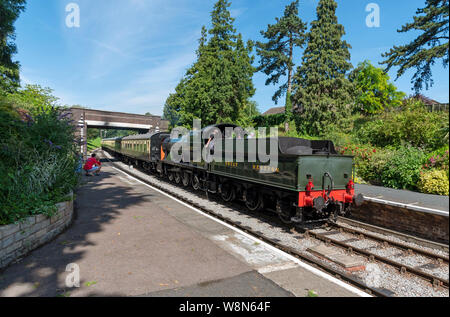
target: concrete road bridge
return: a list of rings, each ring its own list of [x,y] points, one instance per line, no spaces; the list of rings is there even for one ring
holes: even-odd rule
[[[135,130],[141,133],[146,133],[154,131],[163,131],[168,130],[169,122],[163,119],[159,116],[150,116],[135,114],[87,109],[74,107],[69,109],[72,114],[72,119],[75,123],[77,128],[76,135],[80,142],[80,151],[86,158],[87,148],[87,141],[86,137],[88,128],[112,129],[131,130]]]

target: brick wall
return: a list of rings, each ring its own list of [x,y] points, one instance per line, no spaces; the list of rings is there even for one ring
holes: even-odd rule
[[[19,258],[22,257],[31,251],[51,240],[71,224],[73,216],[73,200],[57,204],[58,211],[53,217],[49,218],[44,215],[40,215],[29,217],[19,224],[13,224],[0,226],[0,268],[4,268]],[[70,195],[73,198],[73,194]]]
[[[387,205],[369,201],[365,201],[362,206],[353,210],[349,218],[377,226],[413,235],[422,238],[438,242],[445,243],[449,243],[449,217],[430,213],[422,212],[405,208]]]

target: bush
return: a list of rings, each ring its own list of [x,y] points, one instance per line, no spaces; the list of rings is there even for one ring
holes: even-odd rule
[[[357,182],[361,183],[365,181],[375,185],[381,185],[382,181],[380,177],[382,171],[384,167],[389,160],[393,150],[379,149],[369,145],[358,145],[350,144],[342,147],[337,147],[338,151],[343,155],[349,155],[354,156],[354,161],[356,173],[359,178],[363,178]]]
[[[285,113],[279,113],[281,114],[268,115],[266,116],[262,115],[254,116],[252,120],[255,125],[255,127],[265,127],[269,128],[270,127],[274,127],[284,123],[286,121],[286,117]]]
[[[404,145],[409,145],[430,150],[434,150],[447,144],[448,130],[449,121],[448,116],[437,112],[429,112],[423,105],[409,104],[399,111],[394,111],[388,112],[380,116],[375,117],[358,127],[355,133],[357,140],[362,143],[370,143],[380,147],[391,146],[398,147]]]
[[[354,156],[355,169],[358,177],[371,184],[376,185],[380,185],[392,188],[401,189],[408,189],[412,190],[416,189],[423,163],[426,157],[422,151],[418,149],[408,147],[392,148],[378,148],[368,145],[347,145],[346,147],[337,147],[341,154]]]
[[[426,170],[434,169],[438,169],[446,172],[448,177],[449,169],[449,147],[447,146],[442,148],[441,148],[429,154],[423,167]]]
[[[417,189],[417,184],[419,180],[423,161],[425,157],[423,151],[413,148],[407,147],[403,147],[394,151],[393,153],[386,162],[381,172],[381,181],[383,185],[391,188],[412,190]]]
[[[55,203],[62,201],[78,182],[78,176],[75,172],[78,162],[74,140],[74,129],[61,109],[51,108],[43,111],[32,117],[25,113],[22,119],[11,106],[6,106],[3,102],[0,106],[0,225],[15,222],[30,215],[42,213],[50,215],[55,211]]]
[[[424,193],[442,195],[449,195],[449,180],[448,176],[446,172],[442,170],[432,169],[434,170],[426,171],[421,173],[420,178],[418,185],[418,188]]]

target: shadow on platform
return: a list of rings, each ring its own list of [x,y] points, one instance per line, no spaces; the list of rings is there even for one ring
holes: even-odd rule
[[[77,190],[75,203],[74,218],[72,225],[62,234],[50,242],[33,251],[23,259],[0,272],[0,296],[44,296],[48,297],[61,296],[75,290],[64,287],[66,277],[71,272],[66,272],[66,266],[70,263],[77,263],[85,257],[86,247],[96,245],[90,241],[88,235],[104,231],[104,226],[114,221],[125,209],[151,199],[153,195],[147,194],[143,195],[133,192],[131,187],[120,186],[107,180],[114,174],[102,171],[101,176],[83,177],[83,185]],[[80,286],[85,288],[86,281],[81,273]],[[89,296],[102,296],[107,295],[91,292]],[[107,296],[123,296],[124,294],[108,293]]]

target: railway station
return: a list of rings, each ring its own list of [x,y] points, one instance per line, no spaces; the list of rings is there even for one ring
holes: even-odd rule
[[[333,0],[304,1],[292,0],[137,1],[77,0],[61,4],[60,0],[45,0],[45,4],[24,0],[0,0],[0,298],[49,297],[132,298],[133,303],[143,303],[147,312],[217,314],[254,312],[279,314],[283,308],[301,315],[309,304],[314,312],[356,311],[353,301],[388,312],[384,301],[378,306],[378,298],[420,298],[449,299],[449,151],[448,0],[388,1],[382,4]]]
[[[78,193],[72,225],[54,240],[7,268],[0,282],[1,296],[128,296],[151,297],[300,297],[314,296],[329,297],[414,296],[423,296],[425,291],[431,296],[448,296],[448,279],[439,279],[439,274],[448,274],[448,249],[447,244],[417,237],[417,233],[404,234],[383,229],[383,223],[372,225],[351,218],[339,220],[340,228],[323,228],[301,231],[278,224],[267,214],[246,213],[238,206],[224,206],[222,201],[196,193],[182,186],[158,178],[119,160],[107,152],[100,149],[95,152],[103,163],[101,175],[97,177],[83,177],[85,184]],[[395,199],[406,210],[408,205],[419,206],[420,210],[409,210],[413,213],[426,212],[448,218],[444,199],[440,210],[427,205],[427,196],[396,191],[380,192],[374,199],[386,198],[386,207]],[[376,257],[377,253],[369,254],[358,249],[357,243],[382,245],[384,254],[393,255],[397,261],[400,254],[408,255],[400,266],[386,267],[392,257]],[[68,288],[66,280],[71,273],[67,268],[68,263],[76,263],[79,270],[81,287]],[[356,188],[370,200],[368,189],[374,193],[377,188]],[[434,274],[420,275],[420,267],[432,270]],[[413,267],[407,266],[413,254],[417,257]],[[354,238],[342,239],[339,235],[353,234]],[[347,252],[351,245],[355,251]]]

